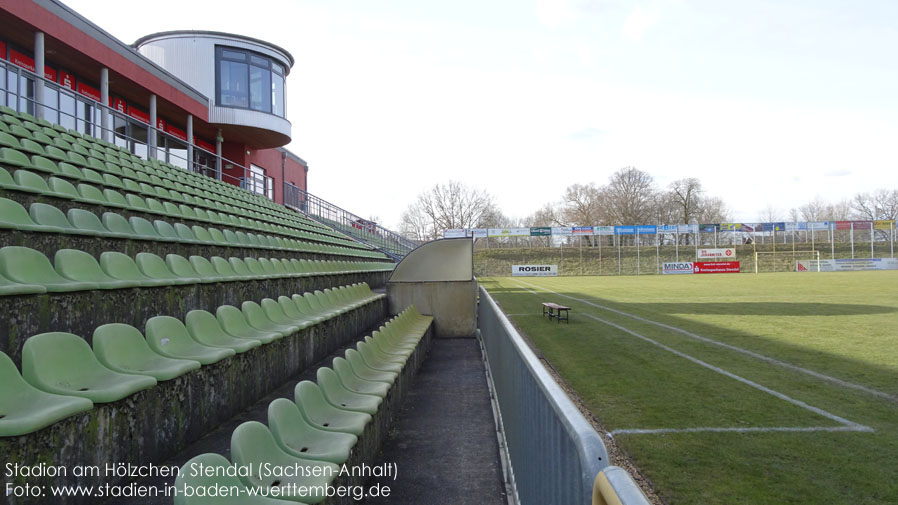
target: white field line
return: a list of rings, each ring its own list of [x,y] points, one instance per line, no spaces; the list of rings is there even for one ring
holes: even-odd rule
[[[847,388],[857,390],[898,403],[898,396],[834,377],[786,362],[752,351],[696,334],[680,328],[655,321],[609,307],[597,304],[586,300],[563,294],[522,281],[518,281],[531,286],[559,296],[575,300],[588,305],[673,331],[697,340],[731,350],[772,364],[808,375]]]
[[[670,347],[648,337],[642,335],[622,326],[600,318],[591,314],[585,313],[585,316],[624,332],[701,366],[735,380],[797,406],[827,418],[852,429],[847,431],[855,431],[874,432],[872,428],[858,424],[814,406],[793,398],[750,380],[732,373]],[[533,291],[528,289],[532,294],[538,294]]]
[[[733,432],[737,433],[792,432],[872,432],[873,430],[867,427],[858,425],[852,426],[822,427],[706,427],[684,428],[638,429],[619,429],[608,432],[608,436],[613,439],[616,435],[639,434],[658,434],[711,432],[728,433]]]

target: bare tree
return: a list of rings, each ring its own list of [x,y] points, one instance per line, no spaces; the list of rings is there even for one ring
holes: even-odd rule
[[[653,219],[655,213],[656,193],[653,178],[647,173],[632,167],[625,167],[612,175],[608,185],[604,187],[602,192],[608,213],[609,224],[626,225],[633,225],[646,224]]]
[[[697,219],[699,223],[720,223],[732,221],[732,216],[730,211],[724,201],[718,197],[712,197],[710,198],[704,198],[698,213]]]
[[[560,216],[562,220],[566,225],[575,226],[588,226],[596,224],[600,221],[601,209],[602,203],[600,190],[593,182],[587,185],[575,184],[567,187],[562,197],[561,203]]]
[[[767,223],[776,222],[782,221],[782,211],[778,208],[771,204],[767,204],[763,211],[759,214],[759,221]]]
[[[669,199],[673,205],[675,205],[678,211],[679,217],[681,223],[692,223],[696,220],[703,198],[704,191],[700,181],[696,178],[688,178],[675,181],[670,184]]]
[[[400,229],[420,237],[420,241],[441,238],[447,229],[475,228],[484,226],[485,220],[492,220],[501,215],[494,203],[493,197],[484,191],[474,189],[456,181],[450,181],[444,184],[437,184],[429,190],[419,194],[415,202],[408,207],[401,217]]]
[[[806,221],[819,221],[827,219],[831,216],[827,215],[831,212],[830,206],[818,196],[815,199],[799,207],[798,209],[802,219]]]
[[[872,193],[858,193],[851,202],[851,205],[857,218],[869,220],[891,220],[898,219],[898,190],[890,190],[880,189]]]

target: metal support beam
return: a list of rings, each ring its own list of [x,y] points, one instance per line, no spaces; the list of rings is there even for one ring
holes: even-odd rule
[[[157,138],[157,98],[155,94],[150,95],[149,109],[150,123],[148,133],[148,159],[156,159],[157,154],[156,150]]]
[[[101,133],[100,138],[108,142],[111,141],[109,134],[111,129],[110,126],[109,101],[109,72],[107,67],[102,67],[100,73],[100,85],[101,103],[99,108],[100,114],[100,121]]]
[[[187,131],[187,169],[190,171],[194,171],[194,144],[193,121],[193,115],[189,114],[187,117],[186,127]]]
[[[44,117],[43,109],[44,95],[44,86],[43,79],[45,72],[45,57],[44,36],[44,32],[36,31],[34,41],[34,50],[35,72],[38,77],[35,81],[35,105],[34,110],[36,118],[41,119]]]
[[[218,180],[222,180],[222,144],[224,140],[220,128],[216,137],[216,177]]]

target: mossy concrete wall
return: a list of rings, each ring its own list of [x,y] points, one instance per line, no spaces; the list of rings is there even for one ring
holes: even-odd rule
[[[35,334],[52,331],[70,332],[80,336],[91,342],[94,328],[107,323],[125,323],[142,330],[148,318],[160,315],[168,315],[183,320],[188,312],[195,309],[206,310],[214,314],[220,305],[233,305],[239,308],[244,301],[260,302],[265,297],[276,299],[281,295],[286,296],[363,282],[374,288],[382,287],[389,272],[370,272],[365,273],[337,274],[277,279],[270,279],[175,286],[119,289],[0,297],[0,344],[0,349],[20,365],[21,350],[25,340]]]
[[[138,465],[159,464],[280,386],[293,376],[355,339],[387,315],[386,299],[381,297],[371,303],[279,340],[200,369],[113,403],[98,404],[90,411],[76,415],[35,433],[18,437],[0,438],[0,453],[4,462],[28,465],[43,464],[68,468],[70,473],[66,477],[9,479],[20,485],[61,486],[120,485],[132,479],[104,475],[104,465],[120,463]],[[372,423],[359,454],[371,461],[386,430],[380,423]],[[75,467],[98,466],[101,470],[100,475],[75,477],[72,473]],[[7,497],[11,505],[48,503],[47,498],[31,499]],[[411,360],[398,383],[397,394],[405,391],[403,384],[413,376]],[[71,498],[67,500],[55,500],[51,503],[87,504],[96,502],[95,498]],[[391,413],[397,410],[393,400],[389,407]]]

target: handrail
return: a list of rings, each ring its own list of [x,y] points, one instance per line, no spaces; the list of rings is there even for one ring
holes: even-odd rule
[[[622,468],[615,466],[609,466],[597,474],[593,484],[592,505],[650,505],[649,501],[629,474]]]
[[[404,256],[418,245],[399,234],[361,217],[289,183],[284,182],[284,204],[299,211],[360,241],[376,248],[398,260]]]

